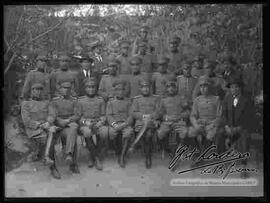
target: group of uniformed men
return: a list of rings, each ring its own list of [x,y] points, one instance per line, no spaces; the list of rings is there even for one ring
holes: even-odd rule
[[[146,168],[151,168],[152,139],[156,135],[159,144],[171,157],[175,152],[169,147],[169,136],[175,132],[178,145],[188,140],[196,146],[203,149],[211,144],[216,144],[220,152],[238,143],[242,146],[237,150],[243,151],[247,150],[247,131],[250,126],[251,110],[251,104],[243,92],[243,84],[240,73],[236,68],[233,56],[224,57],[222,63],[218,65],[212,61],[205,59],[200,55],[191,60],[181,58],[181,54],[178,48],[181,41],[178,37],[173,37],[170,41],[170,52],[168,56],[163,55],[156,57],[149,51],[154,49],[147,43],[145,26],[141,30],[143,39],[136,41],[133,56],[129,54],[131,44],[127,41],[121,42],[121,54],[115,58],[110,58],[106,61],[106,65],[100,65],[102,60],[98,54],[93,57],[86,55],[80,59],[82,69],[72,72],[69,68],[70,57],[63,53],[59,57],[59,69],[48,74],[44,72],[46,65],[46,57],[41,55],[37,59],[36,70],[29,73],[26,79],[22,94],[23,99],[21,112],[26,131],[30,138],[39,144],[39,151],[33,159],[39,159],[45,154],[45,162],[49,164],[52,176],[57,179],[62,178],[55,165],[54,147],[59,137],[64,147],[65,159],[73,173],[79,173],[77,162],[77,136],[83,136],[90,154],[88,167],[95,167],[99,170],[103,169],[100,156],[101,152],[108,144],[108,139],[112,144],[118,157],[118,164],[124,169],[126,162],[125,157],[131,143],[138,134],[143,134],[142,139],[144,148]],[[94,49],[98,48],[97,44]]]

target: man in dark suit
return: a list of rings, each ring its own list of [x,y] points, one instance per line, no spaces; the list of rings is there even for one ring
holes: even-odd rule
[[[84,80],[87,78],[94,77],[95,79],[99,79],[94,76],[96,76],[95,73],[90,69],[94,66],[92,65],[94,61],[94,60],[87,55],[83,55],[81,59],[80,60],[81,69],[78,71],[77,76],[79,84],[79,96],[81,96],[85,95]]]
[[[223,103],[223,111],[222,115],[225,127],[226,137],[220,137],[219,142],[224,142],[227,148],[232,147],[236,148],[236,150],[242,153],[248,152],[249,148],[249,134],[254,130],[255,124],[255,118],[254,120],[255,114],[254,107],[250,99],[249,99],[242,94],[243,86],[243,81],[239,78],[230,78],[228,85],[230,89],[230,93],[225,96]],[[247,172],[242,172],[241,175],[242,178],[247,178],[248,176]],[[247,165],[247,159],[242,160],[241,164],[245,166]],[[225,138],[227,140],[221,140]]]

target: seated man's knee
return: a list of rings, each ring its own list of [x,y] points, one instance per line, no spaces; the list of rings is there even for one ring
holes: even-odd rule
[[[109,135],[109,129],[108,128],[110,127],[106,126],[103,126],[98,129],[98,133],[101,139],[107,139]]]
[[[124,129],[122,133],[124,139],[125,138],[131,138],[134,134],[134,132],[132,128],[130,127],[128,127]]]
[[[84,126],[80,128],[80,130],[84,137],[90,137],[91,135],[91,129],[87,128],[89,127]]]

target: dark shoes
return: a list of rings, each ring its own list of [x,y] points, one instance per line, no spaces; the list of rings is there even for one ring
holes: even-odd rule
[[[151,158],[147,158],[146,161],[146,168],[149,169],[151,168],[152,164]]]
[[[48,157],[45,157],[44,160],[44,164],[47,165],[53,165],[54,163],[54,161]]]
[[[93,159],[91,157],[88,163],[88,168],[91,168],[95,166],[95,163]]]
[[[97,158],[96,157],[95,166],[97,170],[103,170],[103,167],[99,159]]]
[[[121,156],[119,161],[119,165],[121,168],[125,168],[125,161],[124,156]]]
[[[65,159],[65,162],[69,165],[71,165],[73,163],[73,159],[71,155],[69,154],[68,154]]]
[[[61,178],[60,174],[56,168],[57,167],[51,166],[50,168],[52,177],[56,179],[61,179]]]
[[[72,173],[79,174],[80,172],[77,164],[71,164],[70,166],[70,170]]]

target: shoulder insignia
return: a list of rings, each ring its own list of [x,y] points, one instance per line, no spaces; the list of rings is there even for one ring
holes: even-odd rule
[[[62,96],[57,96],[53,98],[51,99],[53,100],[57,100],[63,98]]]
[[[85,94],[84,96],[79,96],[78,98],[79,100],[84,99],[86,98]]]
[[[137,99],[142,97],[142,95],[136,95],[138,96],[134,96],[133,99]]]
[[[177,76],[177,78],[183,78],[184,76],[185,75],[181,75]]]
[[[78,99],[78,97],[72,96],[71,95],[71,99],[76,100]]]

